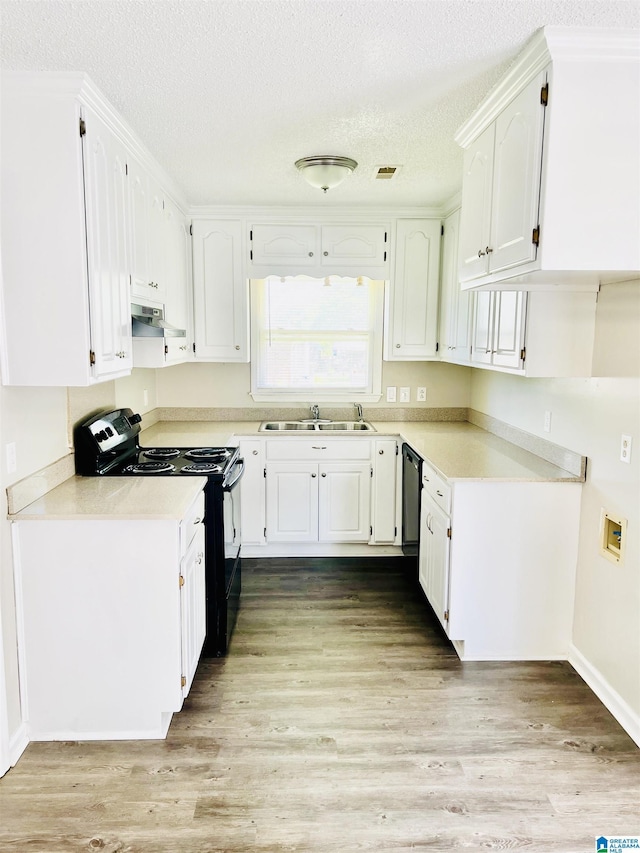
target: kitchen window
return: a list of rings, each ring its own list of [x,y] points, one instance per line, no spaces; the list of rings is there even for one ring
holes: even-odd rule
[[[264,280],[251,280],[252,326],[252,397],[259,400],[284,401],[335,401],[370,402],[379,400],[381,392],[383,302],[384,282],[361,277],[356,278],[332,276],[320,279],[305,276],[283,277],[270,276]]]

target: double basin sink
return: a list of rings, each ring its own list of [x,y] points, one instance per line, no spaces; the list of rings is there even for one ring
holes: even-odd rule
[[[320,430],[348,432],[357,431],[364,431],[375,432],[375,428],[370,423],[363,421],[335,421],[317,420],[309,421],[266,421],[261,423],[259,431],[316,431]]]

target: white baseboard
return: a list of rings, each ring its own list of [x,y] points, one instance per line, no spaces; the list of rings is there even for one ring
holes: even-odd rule
[[[638,746],[640,746],[640,717],[606,680],[603,676],[574,645],[570,645],[569,662],[619,723],[625,730]]]
[[[241,553],[243,557],[252,558],[318,557],[394,557],[404,555],[400,546],[384,545],[371,546],[366,544],[332,543],[270,543],[262,545],[249,545],[243,544]]]
[[[9,744],[9,753],[10,761],[12,768],[16,764],[29,743],[29,738],[26,724],[23,722],[14,733],[10,739]]]

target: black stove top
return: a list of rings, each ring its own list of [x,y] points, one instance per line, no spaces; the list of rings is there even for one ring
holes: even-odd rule
[[[190,447],[186,448],[166,447],[141,447],[139,443],[140,424],[141,418],[130,409],[120,409],[94,416],[76,428],[75,435],[76,473],[85,475],[142,476],[200,475],[222,482],[240,455],[237,447]]]

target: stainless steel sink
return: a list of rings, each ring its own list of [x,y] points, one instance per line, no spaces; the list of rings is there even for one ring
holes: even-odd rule
[[[308,431],[327,430],[347,432],[348,431],[375,431],[375,429],[369,422],[351,421],[334,422],[322,421],[288,421],[262,422],[258,431]]]
[[[333,422],[325,424],[319,424],[317,428],[320,430],[351,431],[375,431],[375,429],[370,423],[361,421],[346,421],[344,422]]]
[[[296,430],[311,431],[315,430],[313,423],[305,423],[297,422],[281,421],[279,422],[263,422],[260,427],[260,431],[270,430],[271,431],[292,431]]]

